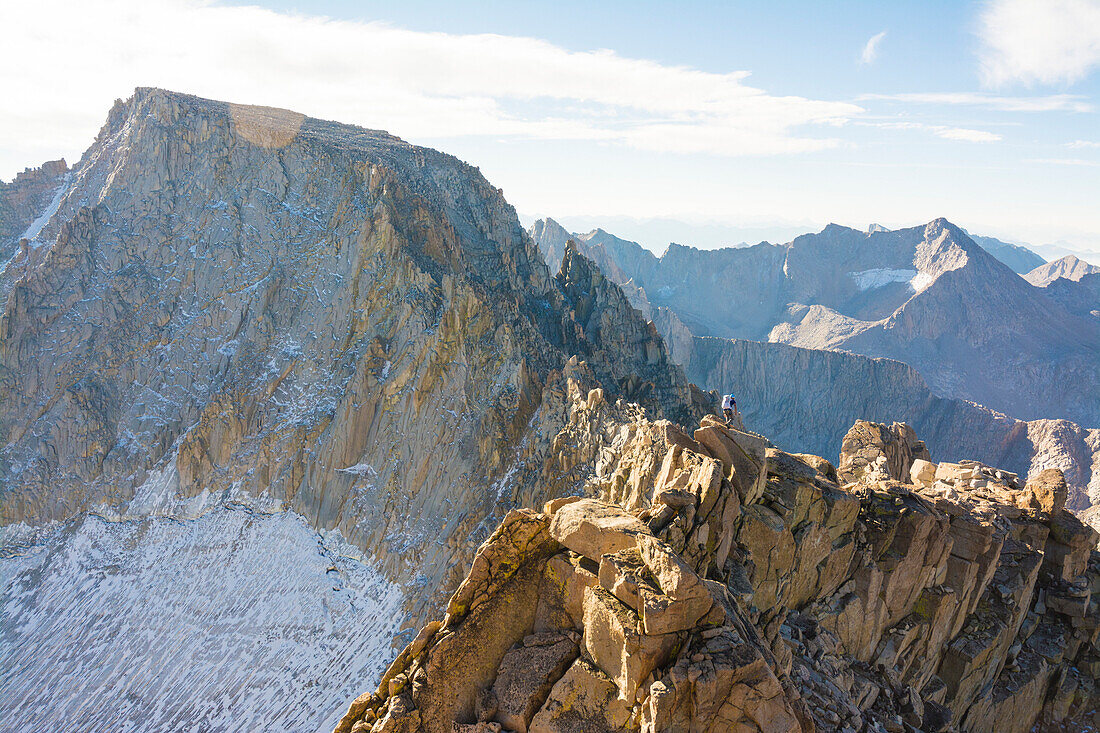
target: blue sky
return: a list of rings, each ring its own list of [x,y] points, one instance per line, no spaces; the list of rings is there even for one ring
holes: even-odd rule
[[[192,0],[107,1],[93,4],[45,0],[0,8],[0,38],[12,58],[34,58],[25,70],[0,70],[0,84],[13,90],[0,103],[0,178],[63,153],[73,161],[93,137],[111,102],[139,85],[155,85],[246,103],[268,104],[373,127],[452,153],[478,166],[525,217],[552,216],[579,229],[605,220],[658,251],[672,238],[704,246],[762,238],[781,239],[828,224],[908,226],[943,215],[973,231],[1036,244],[1056,242],[1100,259],[1100,0],[993,0],[989,2],[709,3],[600,2],[319,2],[215,3]]]

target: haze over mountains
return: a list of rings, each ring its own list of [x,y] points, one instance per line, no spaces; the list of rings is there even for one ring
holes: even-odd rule
[[[572,236],[661,331],[690,378],[706,388],[742,393],[746,411],[767,434],[791,437],[787,447],[829,455],[861,404],[866,417],[904,419],[917,426],[937,455],[975,457],[1025,473],[1056,465],[1068,471],[1079,509],[1100,498],[1100,439],[1094,427],[1100,424],[1100,322],[1096,284],[1088,274],[1079,283],[1060,278],[1046,288],[1034,287],[948,222],[939,220],[922,227],[895,231],[874,227],[867,233],[834,225],[784,244],[702,251],[673,243],[661,257],[600,229],[573,236],[552,220],[540,220],[530,230],[551,263]],[[806,349],[848,352],[826,359],[816,350],[799,356],[757,343],[782,343]],[[720,348],[700,336],[738,339],[725,366]],[[856,374],[876,374],[876,387],[854,396]],[[868,362],[855,354],[893,359],[915,369]]]

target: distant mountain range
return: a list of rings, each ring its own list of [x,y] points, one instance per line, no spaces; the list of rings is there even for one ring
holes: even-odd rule
[[[1024,246],[1010,243],[992,237],[977,235],[966,232],[971,239],[988,252],[1019,274],[1025,274],[1046,263],[1044,258],[1032,250]]]
[[[570,237],[614,281],[664,336],[674,359],[684,364],[689,378],[706,388],[740,393],[749,422],[793,449],[828,455],[853,419],[904,420],[913,424],[938,456],[974,456],[1025,474],[1054,464],[1067,469],[1080,508],[1100,499],[1100,432],[1081,427],[1100,427],[1100,275],[1087,273],[1087,266],[1047,265],[1025,249],[983,237],[1003,257],[1015,258],[1019,270],[1038,259],[1039,269],[1079,276],[1079,280],[1056,278],[1045,287],[1036,287],[954,225],[942,219],[921,227],[892,231],[873,225],[867,233],[834,225],[781,246],[770,244],[706,251],[674,244],[661,256],[600,229],[573,235],[552,220],[540,220],[530,230],[552,268]]]
[[[939,395],[970,400],[1024,419],[1067,418],[1084,425],[1100,425],[1100,390],[1088,386],[1100,384],[1100,319],[1067,304],[1089,298],[1085,285],[1057,298],[1029,283],[949,222],[941,219],[922,227],[870,233],[834,225],[782,245],[763,243],[752,247],[703,250],[672,243],[662,257],[599,229],[576,237],[586,253],[613,279],[631,288],[642,288],[651,307],[669,307],[694,335],[778,342],[810,348],[841,350],[896,359],[914,366]],[[538,223],[530,230],[553,268],[564,241],[573,236],[551,220]]]

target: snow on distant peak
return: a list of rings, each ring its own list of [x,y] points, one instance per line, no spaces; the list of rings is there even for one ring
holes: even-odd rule
[[[877,268],[863,271],[849,273],[858,289],[864,291],[880,288],[895,282],[907,282],[914,292],[919,293],[928,287],[935,279],[935,275],[930,273],[913,269],[901,269]]]
[[[877,268],[858,272],[849,273],[859,290],[864,291],[879,288],[894,282],[909,282],[918,276],[918,271],[910,269],[899,269]]]
[[[933,274],[926,272],[920,272],[915,275],[910,282],[910,286],[915,292],[919,293],[928,287],[935,280],[935,276]]]
[[[21,236],[21,239],[36,241],[39,235],[49,221],[58,210],[62,199],[65,193],[68,189],[68,185],[71,180],[72,174],[67,172],[56,190],[53,198],[46,208],[28,227]]]

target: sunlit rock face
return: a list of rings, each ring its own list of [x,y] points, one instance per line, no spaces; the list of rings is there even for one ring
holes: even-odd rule
[[[608,289],[552,278],[502,197],[475,170],[448,156],[411,146],[391,136],[272,110],[239,107],[156,90],[140,90],[131,101],[117,104],[99,137],[74,170],[71,183],[41,235],[52,241],[38,262],[15,260],[6,269],[16,280],[0,323],[0,376],[4,521],[59,519],[103,500],[125,500],[153,468],[174,459],[185,496],[232,486],[249,494],[270,493],[362,546],[381,543],[396,530],[379,516],[438,516],[457,524],[464,513],[434,508],[445,498],[469,507],[487,493],[480,487],[505,473],[543,405],[543,393],[574,354],[588,361],[598,384],[671,413],[686,413],[688,388],[678,369],[669,365],[659,337]],[[435,536],[441,525],[420,527]]]
[[[1100,717],[1096,636],[1100,627],[1100,535],[1064,509],[1067,485],[1056,468],[1026,482],[1011,472],[974,461],[936,463],[910,425],[856,422],[844,437],[838,466],[814,455],[791,455],[710,415],[691,433],[665,421],[635,420],[629,438],[606,446],[603,471],[586,481],[587,498],[563,497],[510,513],[482,546],[442,617],[425,625],[373,685],[351,701],[335,733],[487,733],[491,731],[784,732],[843,731],[1008,732],[1092,730]],[[600,419],[622,420],[605,407]]]
[[[11,672],[20,694],[4,697],[5,710],[40,708],[40,688],[98,699],[65,711],[67,726],[113,730],[129,695],[171,699],[159,721],[215,715],[212,699],[260,705],[240,689],[251,673],[238,657],[251,647],[265,667],[262,695],[326,682],[331,659],[359,660],[345,674],[368,677],[393,632],[437,604],[437,594],[457,585],[477,546],[510,507],[572,490],[599,460],[599,445],[620,425],[599,425],[562,438],[592,394],[638,402],[655,415],[686,421],[702,408],[653,327],[575,250],[553,276],[502,196],[470,165],[389,135],[272,109],[237,106],[150,88],[115,106],[97,139],[71,171],[58,170],[12,230],[38,229],[3,267],[5,301],[0,319],[0,526],[50,528],[23,542],[5,534],[5,614],[29,619],[42,610],[35,598],[56,597],[50,616],[72,638],[94,639],[100,613],[116,649],[97,648],[88,665],[125,667],[138,658],[171,660],[174,679],[212,674],[212,686],[117,682],[118,674],[78,675],[76,667],[41,659]],[[331,596],[329,571],[299,551],[318,532],[347,543],[362,560],[361,602],[335,621],[343,597]],[[271,668],[287,626],[263,626],[277,595],[301,599],[312,618],[300,638],[312,651],[278,673]],[[164,588],[164,606],[147,624],[116,624],[112,617],[140,615],[144,596],[109,580],[115,565],[133,588]],[[255,570],[255,602],[203,587],[236,582],[215,569]],[[163,502],[198,502],[210,512],[179,525],[157,518]],[[16,652],[44,643],[31,624],[4,625]],[[287,722],[266,713],[237,712],[258,725],[214,724],[211,729],[250,729]],[[173,630],[182,624],[206,648],[180,651]],[[323,720],[324,695],[293,721]],[[170,579],[189,559],[196,579],[183,587]],[[255,628],[272,629],[260,642]]]

